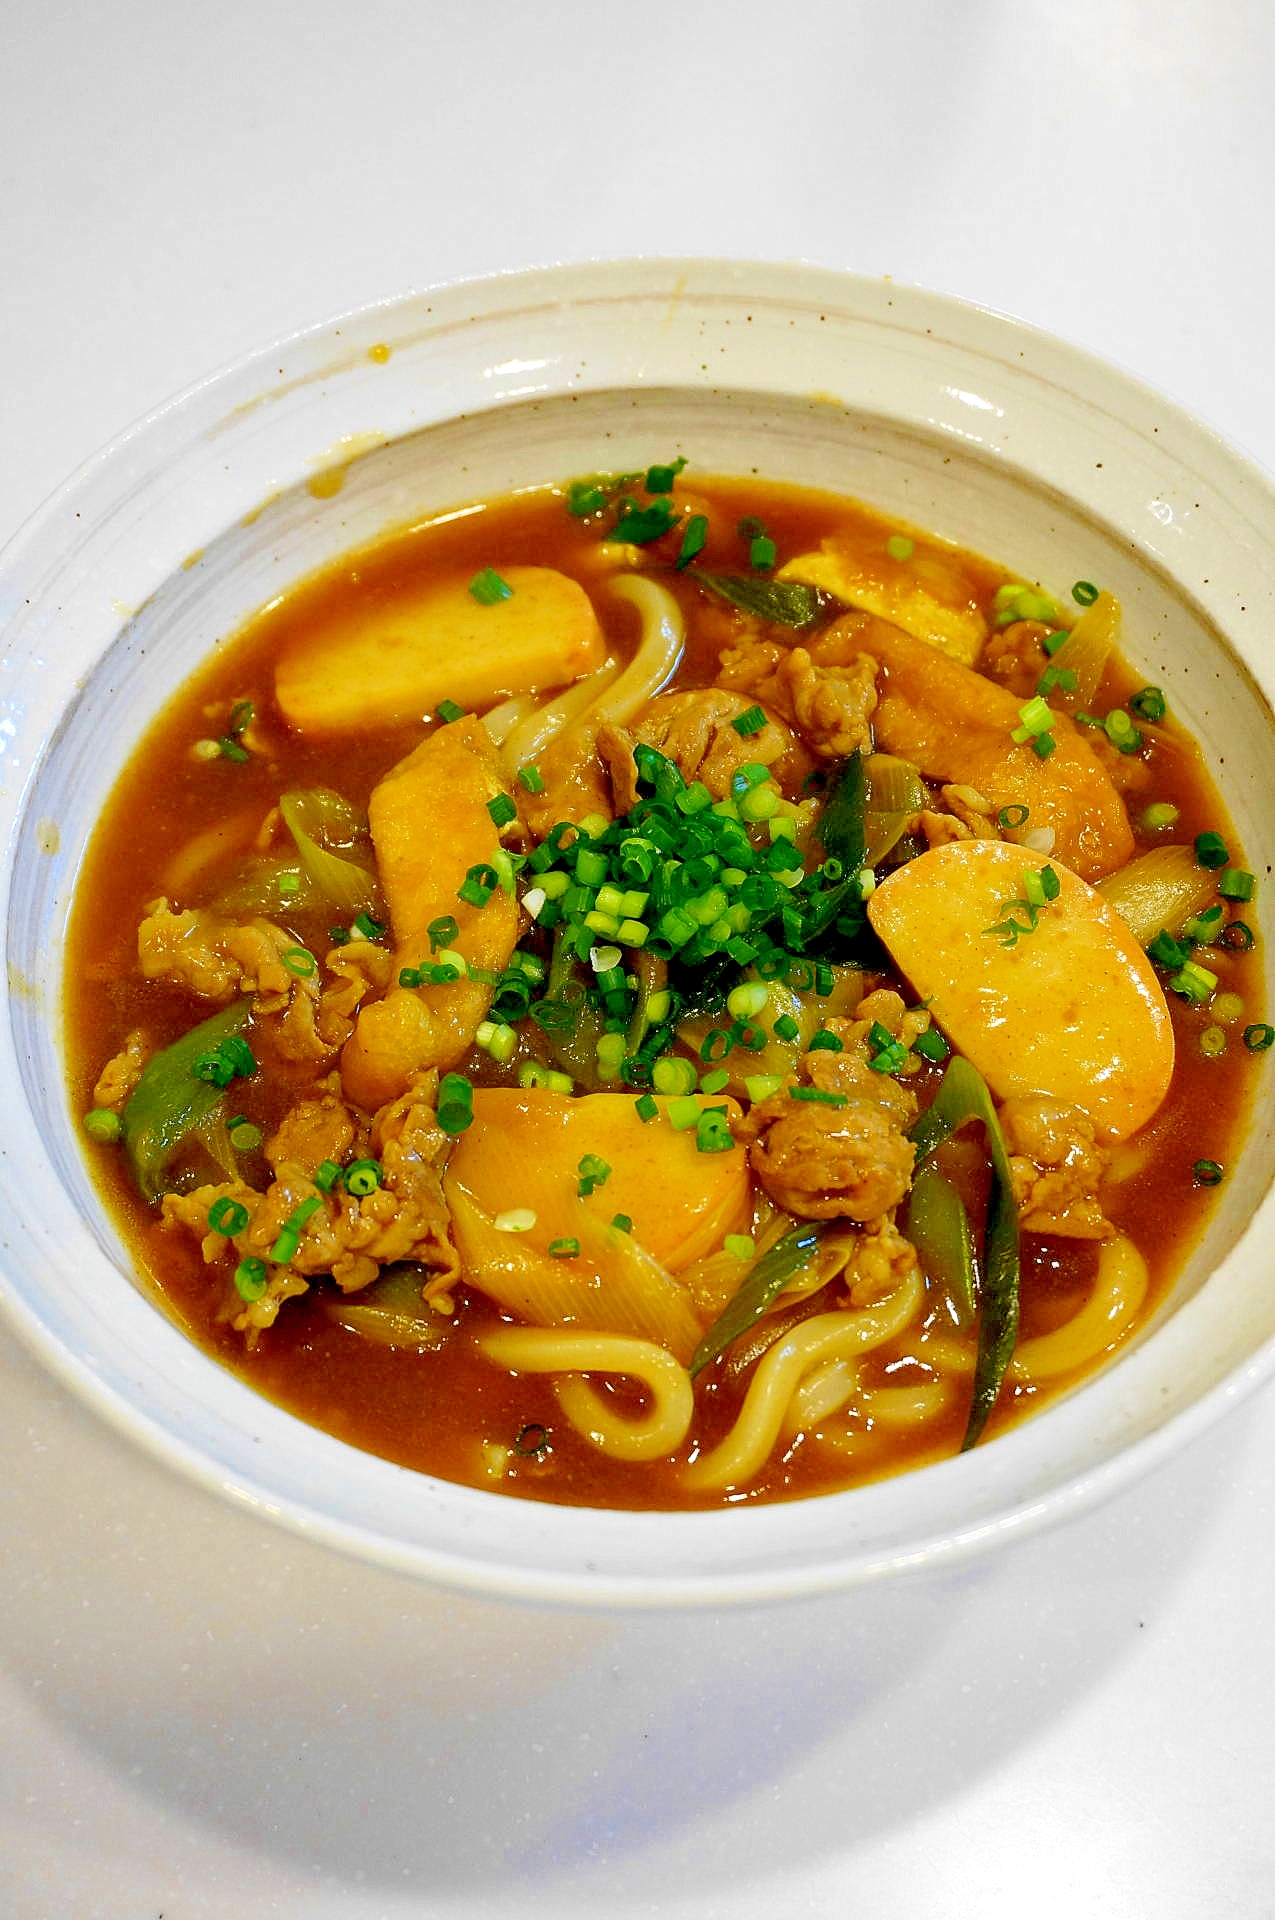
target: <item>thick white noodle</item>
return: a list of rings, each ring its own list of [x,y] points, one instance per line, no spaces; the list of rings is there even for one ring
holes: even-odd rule
[[[488,1360],[513,1372],[551,1373],[562,1376],[553,1384],[564,1415],[578,1431],[602,1452],[622,1460],[638,1462],[670,1457],[684,1441],[693,1414],[693,1391],[689,1373],[668,1351],[652,1342],[632,1337],[571,1330],[503,1327],[482,1335],[477,1343]],[[588,1372],[636,1380],[648,1402],[645,1412],[635,1418],[621,1413],[581,1376]]]

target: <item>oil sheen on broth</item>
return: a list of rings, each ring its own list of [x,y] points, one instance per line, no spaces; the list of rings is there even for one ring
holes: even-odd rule
[[[453,1481],[561,1503],[662,1508],[805,1496],[898,1472],[981,1443],[1115,1354],[1162,1298],[1229,1165],[1268,1028],[1262,1021],[1246,913],[1254,886],[1199,752],[1173,719],[1173,688],[1147,688],[1119,653],[1120,607],[1094,584],[1036,583],[842,498],[752,481],[702,479],[676,462],[625,478],[593,477],[400,531],[295,588],[230,639],[166,708],[119,782],[89,852],[72,919],[66,1008],[71,1086],[97,1179],[157,1299],[197,1343],[278,1404],[357,1446]]]

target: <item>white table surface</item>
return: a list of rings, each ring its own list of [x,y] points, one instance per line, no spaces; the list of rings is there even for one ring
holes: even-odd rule
[[[0,1920],[316,1920],[822,1917],[1136,1920],[1275,1915],[1275,1395],[1267,1390],[1117,1503],[969,1569],[791,1607],[709,1616],[569,1615],[456,1598],[344,1561],[218,1503],[143,1458],[60,1391],[0,1327]],[[572,0],[364,1],[180,0],[8,0],[0,30],[0,539],[101,442],[194,377],[293,327],[415,284],[555,260],[640,252],[796,258],[919,282],[1014,312],[1138,372],[1275,468],[1271,220],[1275,198],[1275,10],[1261,0],[920,0],[605,6]]]

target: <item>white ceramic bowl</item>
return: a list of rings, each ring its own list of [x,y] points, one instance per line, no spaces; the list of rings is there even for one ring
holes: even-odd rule
[[[395,524],[478,497],[601,468],[640,467],[680,446],[703,470],[763,474],[853,493],[1051,583],[1098,578],[1125,602],[1129,651],[1211,752],[1252,864],[1264,872],[1275,811],[1275,496],[1266,480],[1201,426],[1126,376],[1004,317],[905,288],[802,267],[651,261],[561,268],[409,295],[300,334],[189,390],[89,462],[0,558],[0,723],[10,1006],[0,1034],[2,1293],[10,1319],[64,1379],[159,1456],[263,1515],[386,1565],[480,1591],[574,1602],[662,1604],[769,1598],[830,1588],[982,1549],[1112,1490],[1180,1444],[1271,1369],[1275,1346],[1272,1102],[1265,1100],[1212,1223],[1165,1308],[1113,1366],[1044,1414],[966,1456],[862,1491],[766,1508],[691,1515],[601,1513],[533,1504],[441,1483],[352,1450],[265,1403],[190,1345],[132,1285],[123,1251],[86,1175],[63,1088],[58,1016],[63,928],[86,838],[119,765],[168,691],[241,619],[319,563]],[[1260,901],[1267,954],[1272,947],[1268,887]]]

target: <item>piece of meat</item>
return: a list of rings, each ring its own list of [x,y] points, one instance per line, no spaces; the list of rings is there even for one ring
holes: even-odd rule
[[[329,1090],[301,1101],[278,1127],[265,1149],[275,1177],[262,1193],[238,1179],[162,1199],[164,1222],[200,1234],[203,1259],[210,1264],[251,1255],[267,1262],[266,1293],[235,1311],[232,1324],[252,1341],[273,1323],[285,1301],[305,1291],[311,1277],[328,1272],[345,1291],[358,1291],[374,1281],[383,1266],[409,1260],[430,1267],[450,1287],[459,1277],[459,1260],[450,1238],[448,1211],[442,1194],[441,1169],[451,1143],[438,1127],[434,1107],[436,1076],[429,1074],[375,1116],[370,1128]],[[312,1177],[322,1159],[343,1159],[350,1143],[358,1150],[366,1142],[382,1165],[382,1183],[371,1193],[357,1198],[338,1186],[325,1194]],[[238,1202],[249,1216],[246,1226],[230,1240],[208,1227],[208,1212],[222,1196]],[[316,1197],[321,1202],[302,1226],[296,1250],[286,1262],[270,1259],[284,1225],[304,1203]]]
[[[1110,1237],[1114,1229],[1104,1216],[1098,1192],[1110,1157],[1098,1144],[1093,1121],[1079,1109],[1040,1095],[1009,1097],[998,1111],[1009,1151],[1015,1197],[1022,1227],[1029,1231],[1090,1239]]]
[[[828,664],[817,663],[808,649],[798,646],[788,648],[768,639],[722,653],[718,676],[720,686],[752,696],[796,729],[803,744],[824,761],[844,759],[856,750],[867,752],[872,746],[871,720],[876,704],[876,661],[864,651]]]
[[[718,800],[731,796],[733,776],[746,764],[766,765],[782,787],[797,787],[812,768],[789,728],[769,716],[759,731],[741,735],[733,723],[747,713],[756,701],[720,686],[658,696],[644,708],[632,729],[633,739],[657,749],[676,764],[688,783],[698,779]]]
[[[599,751],[599,731],[597,724],[586,720],[566,725],[537,757],[536,765],[544,786],[536,794],[518,793],[521,818],[534,839],[544,839],[559,821],[578,823],[595,814],[610,819],[613,814],[612,792],[607,770]]]
[[[801,1218],[847,1217],[863,1223],[876,1221],[900,1203],[909,1187],[915,1150],[880,1105],[870,1100],[847,1097],[844,1105],[834,1106],[797,1099],[786,1091],[762,1104],[763,1128],[749,1150],[752,1170],[776,1205]]]
[[[244,992],[289,995],[297,979],[283,964],[281,955],[296,946],[296,941],[282,929],[260,916],[241,919],[220,915],[206,908],[174,912],[164,897],[152,903],[138,928],[138,956],[143,976],[150,980],[165,980],[188,988],[202,998],[225,1004]]]
[[[96,1107],[120,1110],[133,1092],[140,1078],[151,1049],[143,1030],[135,1029],[127,1034],[122,1049],[103,1067],[93,1090],[93,1102]]]

